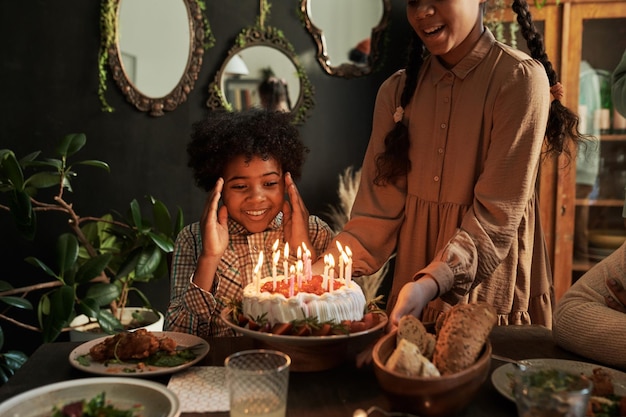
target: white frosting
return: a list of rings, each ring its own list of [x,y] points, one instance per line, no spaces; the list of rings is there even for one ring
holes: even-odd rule
[[[278,323],[286,323],[308,317],[317,317],[319,322],[333,321],[338,324],[343,320],[359,321],[363,318],[366,301],[363,292],[359,285],[352,280],[347,287],[343,278],[334,280],[343,284],[340,288],[320,295],[304,292],[300,292],[289,298],[279,293],[257,292],[255,283],[249,284],[244,289],[242,307],[245,316],[256,318],[265,314],[268,321],[271,325]],[[267,282],[272,282],[272,277],[261,279],[261,286]]]

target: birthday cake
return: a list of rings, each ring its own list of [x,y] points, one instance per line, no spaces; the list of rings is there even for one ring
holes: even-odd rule
[[[243,314],[247,317],[263,317],[272,325],[279,323],[286,323],[307,318],[316,317],[319,322],[329,322],[340,323],[344,320],[357,321],[363,318],[366,301],[363,292],[359,285],[350,279],[333,279],[329,280],[319,275],[314,275],[307,279],[303,279],[296,283],[291,279],[284,279],[280,275],[277,280],[271,277],[261,279],[257,282],[249,284],[244,288],[242,303]]]

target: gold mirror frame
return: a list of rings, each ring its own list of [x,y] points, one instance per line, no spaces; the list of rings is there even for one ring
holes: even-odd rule
[[[108,46],[108,60],[113,78],[129,102],[133,104],[138,110],[148,112],[152,116],[163,116],[165,111],[172,111],[180,104],[186,101],[188,95],[193,89],[199,73],[204,53],[205,23],[200,5],[198,0],[182,0],[187,9],[189,21],[190,47],[187,64],[181,78],[175,87],[166,96],[155,98],[146,96],[131,82],[124,70],[120,55],[119,46],[118,26],[120,5],[122,0],[109,0],[115,13],[113,26],[110,30],[114,31],[113,41]]]
[[[254,27],[245,28],[236,38],[235,45],[229,51],[213,81],[209,86],[209,97],[206,103],[207,107],[213,110],[220,108],[224,108],[232,111],[232,106],[227,101],[221,87],[226,65],[231,58],[245,49],[254,46],[265,46],[273,48],[284,54],[289,59],[296,69],[298,78],[300,82],[298,100],[293,104],[291,112],[294,114],[294,123],[299,124],[303,123],[307,117],[310,110],[314,107],[313,88],[303,68],[298,61],[293,47],[280,31],[275,28],[254,26]]]
[[[383,14],[378,25],[372,28],[371,34],[370,53],[368,59],[368,64],[364,66],[347,63],[343,63],[337,66],[332,65],[331,57],[329,57],[324,34],[322,30],[313,24],[310,16],[309,7],[311,0],[301,0],[300,9],[301,17],[307,30],[313,38],[317,46],[317,60],[326,73],[332,76],[347,78],[361,77],[372,73],[383,60],[383,55],[382,50],[385,42],[384,33],[388,26],[392,7],[391,0],[381,0],[383,4]]]

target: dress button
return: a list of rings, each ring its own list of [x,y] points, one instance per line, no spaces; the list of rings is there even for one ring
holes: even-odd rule
[[[445,129],[447,125],[445,124],[447,123],[441,123],[440,127],[443,129]]]
[[[438,152],[439,154],[443,154],[444,151],[443,148],[438,148]]]
[[[258,248],[257,245],[253,245],[253,250],[254,252],[258,252]]]
[[[439,180],[439,176],[436,176],[433,178],[435,182],[438,182]]]

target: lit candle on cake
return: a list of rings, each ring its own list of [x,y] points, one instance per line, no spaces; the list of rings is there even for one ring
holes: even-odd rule
[[[274,292],[276,290],[277,274],[277,264],[279,260],[280,256],[280,252],[278,251],[274,251],[273,256],[272,272],[273,288]]]
[[[295,268],[293,265],[290,267],[289,276],[289,297],[293,297],[294,295],[294,286],[295,276],[294,278],[295,272]]]
[[[345,275],[345,282],[347,286],[349,285],[351,281],[352,271],[352,253],[348,246],[346,246],[345,249],[346,258],[347,258],[345,270],[346,270]]]
[[[254,277],[256,288],[256,292],[260,294],[260,270],[262,266],[263,260],[263,251],[260,251],[258,261],[254,269]]]
[[[341,279],[345,278],[344,277],[344,261],[343,254],[344,252],[342,246],[339,241],[336,241],[336,245],[339,251],[338,259],[339,263],[339,270],[338,277]]]
[[[329,255],[327,254],[325,255],[324,256],[324,264],[323,277],[322,275],[323,280],[322,285],[322,289],[326,289],[327,287],[329,268]]]
[[[334,288],[334,272],[335,262],[334,258],[331,253],[330,255],[329,253],[329,270],[328,289],[327,287],[328,292],[332,293]]]
[[[312,277],[311,253],[308,249],[305,243],[302,244],[303,250],[304,270],[304,274],[306,281],[309,281]]]
[[[302,287],[302,277],[303,265],[303,261],[299,258],[296,263],[296,273],[298,290],[300,291]]]
[[[283,269],[284,279],[287,280],[289,271],[288,265],[289,251],[289,246],[288,242],[285,243],[284,252]]]

